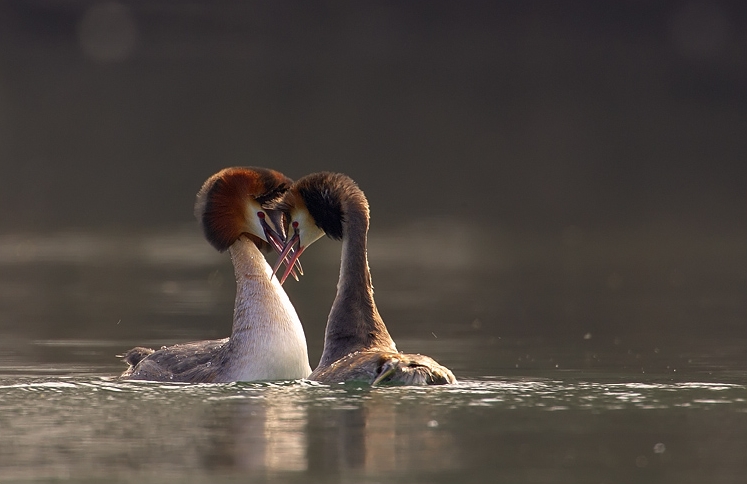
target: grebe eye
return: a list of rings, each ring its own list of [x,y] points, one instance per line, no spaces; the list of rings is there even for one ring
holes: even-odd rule
[[[258,211],[257,214],[258,218],[263,219],[265,218],[265,213],[262,211]]]
[[[299,225],[297,221],[293,221],[292,224],[292,225],[294,228],[298,228]]]

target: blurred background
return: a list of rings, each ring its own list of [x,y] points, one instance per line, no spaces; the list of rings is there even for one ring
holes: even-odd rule
[[[546,1],[518,2],[106,2],[42,1],[0,2],[0,326],[6,359],[57,363],[56,341],[111,340],[114,347],[94,356],[98,362],[133,343],[227,336],[234,289],[230,263],[204,243],[192,215],[193,198],[206,177],[229,165],[255,165],[275,168],[294,178],[319,170],[345,171],[365,190],[372,207],[370,255],[379,306],[401,349],[432,353],[464,374],[490,374],[527,364],[554,367],[560,354],[568,354],[568,365],[689,365],[701,356],[744,356],[747,275],[747,5],[742,2]],[[340,245],[327,240],[305,254],[307,277],[285,284],[307,328],[312,364],[319,358],[324,321],[335,290]],[[536,341],[568,343],[540,356],[528,354]],[[484,345],[485,352],[468,353],[474,345]],[[86,358],[87,350],[78,348],[75,358]]]

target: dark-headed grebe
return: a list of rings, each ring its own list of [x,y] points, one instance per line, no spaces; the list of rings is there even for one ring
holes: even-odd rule
[[[281,278],[282,283],[293,268],[293,263],[308,246],[325,234],[334,239],[342,241],[341,266],[336,296],[327,321],[323,353],[319,365],[308,378],[325,383],[361,381],[373,384],[396,383],[417,385],[455,383],[456,379],[450,370],[428,356],[399,353],[376,307],[367,256],[367,235],[369,227],[369,207],[365,195],[352,179],[345,175],[323,172],[305,176],[294,183],[277,206],[286,213],[288,221],[288,239],[281,257],[291,256],[288,267]]]

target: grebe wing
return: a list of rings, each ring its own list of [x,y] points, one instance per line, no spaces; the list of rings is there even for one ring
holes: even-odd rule
[[[124,359],[133,366],[122,375],[123,379],[158,381],[191,382],[213,382],[221,367],[220,362],[222,354],[220,350],[228,343],[228,338],[219,340],[213,340],[179,344],[162,348],[158,350],[147,353],[147,348],[133,348],[124,355]],[[134,366],[131,362],[135,362]]]
[[[125,353],[121,355],[116,355],[119,357],[126,363],[133,367],[137,365],[140,361],[148,356],[154,352],[154,350],[150,348],[140,347],[136,347],[129,350]]]
[[[418,385],[434,385],[455,383],[456,379],[451,371],[431,358],[420,354],[408,354],[378,350],[366,350],[349,354],[328,366],[315,369],[308,379],[328,384],[346,382],[357,382],[375,385],[383,384]]]

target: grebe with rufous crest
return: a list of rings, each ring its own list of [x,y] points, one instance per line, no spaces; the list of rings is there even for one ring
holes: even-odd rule
[[[304,332],[296,311],[263,255],[263,251],[274,249],[280,252],[284,240],[280,221],[283,214],[268,207],[290,187],[292,181],[277,171],[253,167],[235,167],[222,170],[209,178],[196,196],[195,214],[209,243],[219,251],[229,251],[233,263],[237,286],[232,333],[229,338],[173,345],[156,350],[140,347],[129,350],[122,358],[131,366],[121,375],[122,379],[197,383],[294,379],[307,378],[311,372]],[[300,272],[300,266],[284,255],[278,262],[289,262],[288,273]]]

